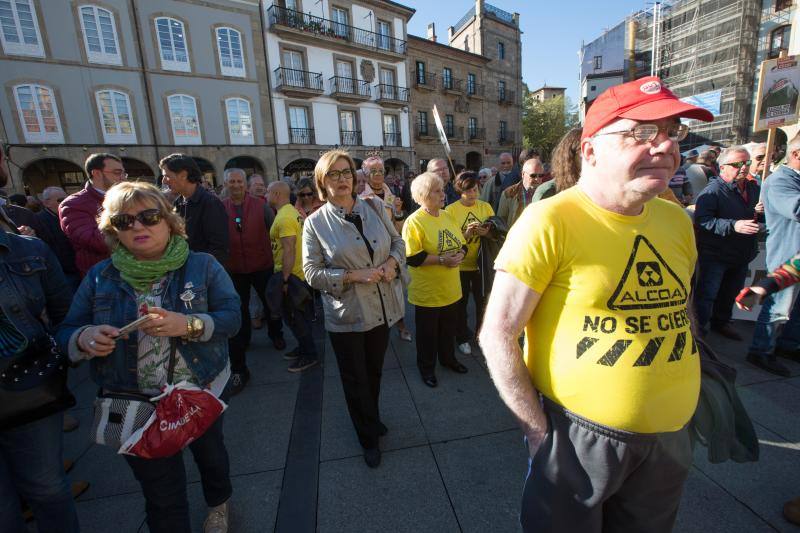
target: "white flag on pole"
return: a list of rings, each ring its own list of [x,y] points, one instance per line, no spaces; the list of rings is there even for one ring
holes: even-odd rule
[[[436,106],[435,103],[432,110],[435,123],[438,133],[440,141],[444,147],[448,157],[451,155],[451,151],[447,137]]]

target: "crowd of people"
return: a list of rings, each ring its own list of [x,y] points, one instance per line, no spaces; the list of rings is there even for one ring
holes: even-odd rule
[[[748,309],[756,298],[763,301],[747,360],[770,373],[790,375],[778,356],[797,360],[800,352],[800,309],[793,299],[798,259],[783,264],[800,250],[800,136],[789,142],[784,162],[764,181],[766,146],[759,144],[678,153],[689,128],[678,119],[713,120],[709,112],[678,100],[656,77],[615,86],[596,99],[582,127],[567,132],[546,162],[536,150],[499,154],[497,166],[465,171],[440,158],[429,161],[424,173],[389,179],[380,157],[369,157],[358,167],[348,152],[334,149],[320,156],[311,178],[271,181],[236,167],[225,170],[221,195],[209,186],[192,156],[176,153],[161,159],[162,187],[128,180],[122,160],[110,152],[87,157],[85,188],[71,195],[56,186],[44,189],[39,207],[27,198],[8,198],[0,209],[0,292],[0,347],[5,362],[33,357],[42,345],[53,346],[74,365],[87,361],[98,390],[97,407],[133,394],[155,397],[170,383],[189,381],[224,401],[244,391],[252,374],[246,363],[254,330],[263,329],[291,372],[305,372],[321,362],[313,334],[319,301],[340,373],[347,408],[367,466],[377,468],[381,461],[380,439],[390,430],[380,413],[381,370],[393,327],[402,341],[415,342],[419,377],[427,387],[438,387],[437,370],[468,373],[456,354],[470,355],[480,344],[495,386],[523,429],[530,456],[520,520],[524,531],[670,531],[693,456],[688,427],[700,395],[700,365],[695,341],[712,331],[742,341],[730,318],[735,303]],[[65,400],[56,407],[15,413],[15,422],[0,424],[0,521],[12,531],[25,531],[22,507],[29,506],[40,532],[80,530],[62,459]],[[162,459],[124,455],[145,496],[148,528],[153,532],[190,531],[186,473],[180,453]],[[187,446],[197,465],[208,511],[204,532],[227,532],[232,491],[222,415]],[[768,282],[744,288],[748,268],[766,231]],[[800,500],[787,503],[786,516],[800,523]],[[404,322],[407,304],[414,305],[414,335]],[[283,328],[290,330],[297,344],[289,350]],[[122,326],[143,319],[132,332]]]

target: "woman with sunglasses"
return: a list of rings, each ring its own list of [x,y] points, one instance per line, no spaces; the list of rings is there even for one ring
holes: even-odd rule
[[[312,178],[304,177],[297,181],[297,200],[294,206],[302,218],[304,220],[322,206],[323,202],[319,200],[318,196],[315,190],[314,184]]]
[[[354,194],[355,164],[347,151],[335,150],[323,154],[315,168],[315,180],[320,197],[328,202],[306,220],[303,230],[303,264],[306,280],[314,288],[322,291],[326,327],[337,359],[348,409],[368,466],[374,468],[379,465],[381,457],[378,441],[388,430],[379,417],[379,395],[381,374],[391,326],[404,316],[404,295],[398,275],[405,263],[404,244],[382,203],[377,200],[359,198]]]
[[[174,382],[186,380],[209,389],[220,397],[230,375],[227,340],[241,327],[240,301],[229,277],[219,263],[209,254],[189,252],[183,221],[171,208],[163,194],[152,185],[140,182],[125,182],[106,192],[98,225],[112,251],[111,257],[92,267],[80,285],[68,313],[57,334],[57,342],[73,361],[90,360],[92,378],[104,393],[138,393],[155,396],[166,383],[171,339],[177,340]],[[146,503],[147,522],[151,532],[189,532],[190,527],[185,470],[181,452],[169,458],[147,459],[125,455],[125,459],[142,487]],[[224,531],[227,527],[228,501],[232,492],[227,451],[224,443],[221,416],[206,432],[189,445],[200,471],[204,495],[210,509],[204,530]],[[119,328],[147,314],[154,315],[128,336],[119,336]]]

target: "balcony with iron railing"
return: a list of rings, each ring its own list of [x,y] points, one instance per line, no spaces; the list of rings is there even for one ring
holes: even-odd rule
[[[414,73],[415,88],[432,90],[436,88],[437,76],[433,73],[428,73],[416,71]]]
[[[384,132],[383,134],[384,142],[384,146],[398,147],[402,145],[401,132]]]
[[[354,130],[350,131],[346,130],[340,130],[340,144],[348,146],[358,146],[362,145],[362,132],[358,130]]]
[[[460,79],[442,77],[440,85],[443,92],[448,92],[452,93],[463,94],[463,90],[464,80]]]
[[[315,144],[314,128],[290,128],[290,144]]]
[[[506,105],[511,105],[515,104],[516,99],[515,98],[515,91],[504,90],[506,91],[498,91],[498,103]]]
[[[475,142],[479,142],[485,140],[485,128],[469,128],[468,131],[469,140]]]
[[[485,93],[485,89],[483,84],[474,83],[470,83],[468,80],[465,86],[466,90],[465,91],[467,96],[475,98],[483,98]]]
[[[312,95],[319,95],[323,93],[323,83],[321,73],[317,73],[301,70],[279,67],[274,70],[275,84],[275,89],[289,95],[302,97]]]
[[[501,130],[498,134],[498,142],[501,144],[513,144],[514,140],[514,133],[510,131],[503,131]]]
[[[448,139],[457,140],[463,140],[464,136],[464,128],[460,126],[458,127],[445,125],[445,133]]]
[[[342,101],[357,102],[370,100],[372,95],[370,83],[362,80],[338,76],[329,78],[329,85],[330,95],[334,98]]]
[[[324,41],[328,44],[334,43],[349,47],[370,50],[376,54],[388,56],[394,58],[406,55],[406,41],[339,22],[282,7],[277,5],[271,5],[267,11],[271,31],[284,32]]]
[[[383,105],[401,107],[409,104],[409,90],[406,88],[392,85],[382,84],[375,85],[376,91],[376,101]]]
[[[418,120],[416,120],[414,130],[416,139],[429,139],[435,137],[435,127],[431,126],[428,122],[421,122]]]

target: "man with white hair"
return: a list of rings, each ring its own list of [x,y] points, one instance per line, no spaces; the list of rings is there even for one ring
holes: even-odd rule
[[[751,163],[748,174],[748,179],[755,180],[760,186],[762,183],[762,178],[766,163],[765,159],[767,146],[766,143],[758,143],[754,142],[746,145],[745,146],[750,155]]]
[[[800,136],[796,136],[788,144],[785,164],[778,167],[764,182],[762,196],[765,205],[767,270],[771,272],[796,253],[800,246]],[[800,362],[800,298],[796,298],[800,285],[795,285],[768,296],[763,303],[758,317],[747,357],[748,362],[779,376],[790,377],[790,370],[777,360],[777,356]]]
[[[484,183],[480,198],[491,205],[495,212],[499,210],[500,197],[503,190],[503,183],[512,175],[514,168],[513,156],[507,152],[503,152],[499,157],[497,171],[493,178],[489,179]]]
[[[730,323],[735,297],[743,287],[748,271],[749,263],[756,257],[759,227],[756,217],[763,213],[763,205],[759,203],[760,188],[756,182],[746,178],[751,164],[749,152],[741,146],[734,146],[724,150],[719,157],[720,176],[711,178],[708,185],[696,199],[694,219],[697,231],[698,257],[698,269],[695,286],[694,307],[698,333],[707,333],[709,328],[732,340],[743,339]]]
[[[227,216],[227,224],[229,236],[229,254],[225,265],[241,301],[242,325],[237,334],[229,339],[229,352],[231,363],[231,396],[240,393],[249,381],[250,373],[246,363],[246,352],[251,339],[251,320],[249,308],[252,287],[266,309],[265,293],[267,282],[273,271],[273,258],[268,226],[265,216],[266,199],[252,196],[246,192],[246,174],[241,168],[230,168],[224,171],[224,185],[228,193],[223,203]],[[281,350],[287,347],[282,334],[281,320],[268,320],[268,335],[276,349]]]
[[[36,214],[43,232],[38,236],[47,243],[58,259],[67,280],[71,285],[74,291],[80,283],[80,275],[75,264],[75,252],[69,240],[61,228],[58,213],[59,205],[67,196],[66,192],[60,187],[50,186],[43,191],[41,197],[44,208]]]
[[[679,144],[689,132],[681,117],[712,121],[710,112],[680,101],[657,77],[647,77],[608,89],[596,99],[586,116],[581,139],[582,170],[579,184],[525,210],[510,231],[495,264],[497,272],[479,340],[496,388],[519,422],[527,441],[530,457],[520,521],[524,531],[628,531],[671,532],[693,455],[687,425],[696,408],[700,385],[700,365],[686,309],[696,254],[692,225],[680,206],[655,198],[665,190],[680,161]],[[525,354],[521,354],[518,337],[524,326],[526,335]]]

